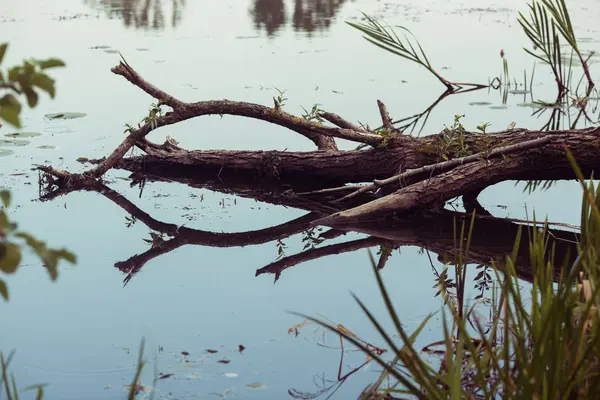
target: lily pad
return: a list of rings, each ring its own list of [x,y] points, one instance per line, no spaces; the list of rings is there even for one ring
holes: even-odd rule
[[[491,106],[488,108],[496,110],[501,110],[508,109],[508,107],[504,105],[497,105],[495,106]]]
[[[56,146],[48,145],[44,145],[36,147],[39,149],[47,150],[51,150],[56,149]]]
[[[25,140],[0,140],[0,147],[21,147],[30,144],[30,142]]]
[[[45,118],[53,120],[64,120],[84,117],[88,114],[83,113],[73,112],[66,112],[64,113],[59,113],[47,114],[46,113]]]
[[[256,389],[259,388],[263,388],[264,386],[264,384],[260,382],[254,382],[256,383],[251,383],[247,385],[248,388],[252,388]]]
[[[111,54],[115,54],[119,53],[119,50],[113,49],[107,49],[103,51],[106,53]]]
[[[0,149],[0,157],[7,156],[14,154],[14,151],[10,150],[2,149]]]
[[[530,103],[523,103],[517,104],[517,106],[522,107],[528,107],[536,109],[549,108],[554,108],[559,109],[563,107],[560,105],[554,105],[548,104],[548,105],[541,103],[536,103],[532,102]]]
[[[487,106],[492,104],[493,103],[482,101],[480,102],[473,102],[467,103],[471,106]]]
[[[4,135],[8,137],[21,138],[25,138],[41,136],[41,134],[37,132],[15,132],[13,133],[6,134]]]

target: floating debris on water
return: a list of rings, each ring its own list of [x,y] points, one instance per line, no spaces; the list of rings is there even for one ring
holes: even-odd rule
[[[84,117],[88,114],[83,113],[73,112],[66,112],[64,113],[60,113],[46,114],[44,117],[51,120],[61,120],[74,119]]]

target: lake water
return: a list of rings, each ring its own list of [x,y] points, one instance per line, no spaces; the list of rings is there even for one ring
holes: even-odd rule
[[[185,245],[151,260],[124,285],[127,275],[114,265],[148,250],[149,228],[139,221],[128,227],[129,213],[108,198],[89,192],[72,193],[50,202],[38,202],[37,172],[30,170],[36,164],[49,164],[76,172],[85,168],[75,159],[103,157],[122,141],[124,125],[141,120],[153,100],[109,69],[119,63],[119,51],[146,80],[186,101],[228,98],[270,105],[277,89],[286,90],[286,111],[298,113],[316,103],[351,120],[380,124],[376,98],[385,102],[394,118],[408,117],[425,109],[443,92],[443,86],[419,67],[374,47],[343,21],[360,21],[361,11],[407,27],[418,37],[433,64],[451,80],[484,83],[502,73],[501,48],[506,54],[512,75],[521,83],[524,69],[529,76],[534,62],[521,48],[530,44],[516,22],[517,11],[527,11],[525,1],[468,1],[218,0],[129,1],[125,0],[5,0],[0,7],[0,42],[10,42],[4,65],[16,64],[26,57],[61,57],[68,67],[53,72],[59,91],[54,101],[44,97],[37,109],[23,111],[23,131],[42,134],[15,141],[4,135],[16,132],[6,125],[0,129],[1,138],[14,141],[0,144],[0,185],[13,191],[15,208],[11,214],[23,230],[33,232],[56,247],[67,247],[78,255],[77,266],[62,266],[57,282],[51,282],[38,260],[28,253],[18,274],[7,278],[12,299],[0,305],[2,324],[0,351],[18,350],[10,367],[20,386],[48,382],[45,399],[121,399],[134,374],[140,340],[145,336],[147,365],[141,383],[155,387],[158,399],[208,398],[281,399],[335,385],[340,360],[339,339],[310,325],[300,328],[298,337],[287,330],[303,320],[287,311],[324,316],[377,345],[384,345],[348,292],[355,292],[389,327],[365,249],[307,261],[284,271],[275,284],[271,274],[255,276],[256,270],[278,259],[277,240],[228,247],[227,237],[212,245]],[[138,188],[130,188],[125,171],[111,171],[109,185],[156,220],[205,231],[239,233],[251,242],[256,232],[306,215],[306,211],[263,203],[251,199],[170,183],[148,183],[140,199]],[[172,135],[184,148],[311,150],[312,143],[287,130],[258,121],[232,117],[204,117],[154,131],[148,138],[158,143]],[[485,90],[448,97],[432,111],[422,134],[437,133],[458,114],[466,114],[462,122],[471,130],[484,121],[491,123],[490,130],[502,130],[515,120],[519,127],[540,128],[548,115],[532,116],[531,96],[510,94],[505,106],[500,91]],[[440,309],[429,258],[414,244],[398,248],[382,272],[407,331],[413,331],[428,313]],[[523,193],[524,185],[506,182],[484,190],[479,201],[497,217],[525,218],[530,215],[570,224],[579,224],[580,190],[575,182],[560,182],[545,192]],[[600,50],[598,1],[585,0],[570,9],[584,51]],[[370,364],[349,377],[332,398],[354,398],[379,375],[377,366]],[[536,66],[533,99],[552,100],[556,90],[547,68]],[[437,315],[417,341],[421,346],[442,338]],[[286,257],[303,251],[302,233],[284,238]],[[348,352],[343,359],[346,373],[365,361],[360,352]],[[363,234],[351,233],[324,242],[317,247],[366,238]],[[48,120],[44,115],[65,112],[85,113],[84,118]],[[155,372],[173,376],[153,382]],[[340,143],[341,148],[352,148],[356,144]],[[319,398],[330,396],[334,387]],[[591,70],[598,77],[597,64]]]

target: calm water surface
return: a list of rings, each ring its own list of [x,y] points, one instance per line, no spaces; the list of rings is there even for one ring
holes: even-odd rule
[[[184,246],[153,259],[124,286],[127,275],[114,265],[148,250],[149,228],[139,221],[128,227],[129,213],[105,197],[92,193],[73,193],[51,202],[38,202],[37,176],[31,165],[44,163],[81,171],[77,157],[103,157],[123,140],[124,124],[141,120],[153,100],[109,69],[119,63],[119,51],[146,80],[186,101],[226,98],[270,104],[276,88],[286,90],[288,112],[300,113],[315,104],[354,120],[378,124],[377,98],[384,101],[395,118],[407,117],[425,109],[442,93],[443,87],[420,68],[371,46],[343,21],[358,20],[362,11],[408,27],[418,36],[433,63],[454,81],[486,82],[503,71],[499,53],[502,48],[517,79],[533,64],[521,49],[527,43],[516,22],[517,11],[527,9],[524,1],[469,1],[218,0],[132,1],[122,0],[5,0],[0,7],[0,39],[10,43],[6,66],[28,57],[61,57],[68,67],[53,73],[59,85],[55,101],[44,99],[36,109],[24,112],[24,131],[42,133],[17,146],[3,143],[0,164],[0,186],[13,188],[16,208],[12,214],[23,230],[35,232],[54,246],[66,246],[80,257],[77,266],[64,266],[55,284],[30,254],[18,274],[8,279],[12,300],[0,305],[2,320],[1,351],[18,350],[11,367],[21,386],[48,382],[47,399],[109,399],[125,397],[124,387],[134,375],[139,339],[146,337],[148,364],[141,383],[156,387],[158,399],[208,398],[283,399],[296,391],[315,393],[336,379],[340,353],[338,339],[306,325],[297,337],[287,330],[302,319],[285,312],[289,310],[328,317],[376,344],[383,345],[348,293],[354,290],[381,318],[385,315],[364,249],[302,263],[286,270],[274,285],[272,274],[255,276],[255,271],[277,259],[276,240],[258,245],[228,247]],[[130,188],[123,171],[110,172],[110,186],[157,220],[211,232],[249,232],[277,225],[305,215],[305,211],[265,204],[249,199],[167,183],[148,183],[140,199],[138,188]],[[160,142],[169,134],[187,148],[311,150],[311,143],[285,129],[241,118],[206,117],[159,129],[149,139]],[[504,109],[500,92],[485,90],[446,98],[433,111],[422,134],[438,132],[460,112],[468,129],[486,121],[497,131],[517,120],[519,127],[540,128],[545,117],[532,117],[533,108],[518,106],[532,99],[510,94]],[[405,326],[411,332],[429,312],[439,309],[429,259],[414,245],[396,250],[383,273]],[[523,218],[535,211],[537,217],[578,224],[580,200],[576,183],[560,183],[545,193],[523,194],[523,186],[508,182],[487,189],[479,199],[494,215]],[[598,29],[599,3],[589,0],[573,6],[572,15],[585,50],[600,50]],[[377,377],[378,369],[373,364],[352,375],[333,397],[352,398]],[[551,100],[555,90],[547,70],[538,66],[533,89],[535,98]],[[286,256],[303,250],[301,233],[284,239]],[[419,339],[421,346],[441,338],[436,318]],[[84,118],[48,121],[43,115],[66,112],[86,113]],[[359,353],[347,353],[343,370],[348,371],[365,361]],[[367,236],[351,233],[325,244],[339,243]],[[173,376],[153,384],[154,371]],[[14,132],[6,126],[0,129],[2,136]]]

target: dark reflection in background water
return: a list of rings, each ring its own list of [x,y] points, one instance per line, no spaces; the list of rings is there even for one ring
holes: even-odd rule
[[[348,1],[344,0],[294,0],[292,18],[291,22],[295,31],[302,31],[310,33],[317,31],[327,30],[330,26],[332,20],[340,9]],[[254,0],[254,5],[250,13],[253,18],[255,26],[257,30],[264,29],[269,36],[273,35],[284,25],[288,22],[288,11],[286,5],[283,0]]]
[[[268,36],[272,36],[284,26],[290,23],[294,30],[309,33],[330,29],[331,22],[344,4],[348,3],[348,0],[293,0],[293,3],[282,0],[254,0],[249,13],[253,21],[255,29],[259,31],[264,30]],[[169,27],[176,28],[181,21],[185,10],[186,0],[163,1],[159,0],[84,0],[84,3],[92,7],[105,11],[109,19],[117,18],[122,20],[125,26],[140,29],[160,30]]]
[[[182,18],[182,13],[187,0],[172,0],[168,2],[171,10],[167,13],[165,9],[165,3],[160,0],[84,0],[85,3],[96,8],[103,9],[106,13],[109,19],[117,18],[122,19],[125,26],[137,29],[148,29],[161,30],[168,26],[177,27]]]

